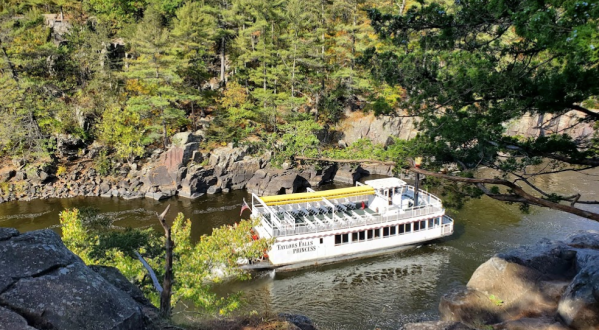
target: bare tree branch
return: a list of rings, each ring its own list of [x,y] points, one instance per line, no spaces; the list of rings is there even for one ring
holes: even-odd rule
[[[157,277],[154,271],[141,255],[139,252],[135,251],[134,252],[138,259],[146,269],[148,272],[152,280],[153,284],[155,288],[159,293],[163,293],[163,289],[159,282]]]
[[[587,115],[587,116],[592,117],[593,120],[598,120],[599,118],[599,113],[595,112],[578,105],[572,105],[568,108],[579,111]]]

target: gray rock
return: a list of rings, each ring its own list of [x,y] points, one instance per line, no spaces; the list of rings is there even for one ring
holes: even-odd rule
[[[6,240],[0,241],[0,293],[13,283],[15,279],[41,275],[58,267],[65,266],[77,262],[81,260],[65,248],[59,236],[51,230],[43,230],[31,232],[15,236],[14,232],[9,230],[9,234],[14,236]]]
[[[85,266],[82,261],[65,247],[57,234],[50,230],[40,230],[19,235],[15,229],[0,228],[0,235],[5,238],[0,240],[0,330],[13,330],[50,329],[63,330],[80,329],[149,330],[144,321],[153,320],[157,315],[157,311],[136,287],[128,282],[115,268],[94,266],[95,271]]]
[[[199,164],[203,162],[205,158],[204,157],[202,152],[198,151],[194,151],[192,154],[191,161],[192,162],[196,164]]]
[[[104,194],[109,192],[111,189],[110,184],[106,183],[108,182],[104,182],[100,184],[99,189],[100,193]]]
[[[572,281],[559,301],[558,314],[567,326],[575,329],[586,330],[597,329],[599,326],[599,263],[595,263],[582,269]]]
[[[14,170],[2,170],[4,171],[0,171],[0,182],[6,182],[15,176],[17,172]]]
[[[171,139],[172,144],[180,147],[185,145],[189,143],[200,142],[202,142],[203,138],[201,135],[197,135],[191,132],[182,132],[180,133],[176,133]]]
[[[208,194],[213,194],[220,193],[222,190],[223,189],[217,186],[212,186],[208,188],[207,193]]]
[[[222,148],[218,148],[212,151],[209,162],[210,166],[214,167],[218,165],[226,169],[234,162],[242,160],[247,153],[247,147],[239,148],[224,147]]]
[[[346,183],[349,184],[354,185],[356,181],[358,181],[361,177],[362,176],[360,172],[355,170],[352,170],[348,168],[343,168],[338,170],[337,170],[333,180],[336,182]]]
[[[28,179],[27,178],[27,174],[23,171],[17,171],[15,175],[15,179],[20,181]]]
[[[167,199],[171,197],[171,195],[167,193],[163,192],[149,192],[145,193],[145,195],[146,198],[151,198],[158,201],[161,200]]]
[[[98,274],[90,270],[81,261],[63,267],[55,268],[41,276],[23,278],[19,280],[12,286],[0,295],[0,300],[14,309],[20,310],[39,326],[50,325],[54,329],[115,329],[130,330],[143,328],[143,317],[139,308],[133,299],[107,282]]]
[[[77,158],[80,149],[86,146],[81,139],[71,136],[73,135],[68,135],[60,134],[57,138],[57,144],[56,146],[57,152],[61,157],[65,157],[71,160]]]
[[[405,330],[473,330],[473,329],[463,324],[458,322],[438,321],[429,321],[431,322],[411,323],[405,325]]]
[[[142,291],[138,287],[134,285],[124,276],[120,273],[118,269],[112,267],[96,265],[93,265],[88,267],[103,277],[107,281],[114,286],[120,290],[126,293],[130,296],[136,301],[141,304],[149,306],[153,306],[151,302],[144,296]]]
[[[130,192],[130,193],[122,195],[122,198],[126,200],[131,200],[135,199],[144,198],[145,196],[145,194],[140,192]]]
[[[28,326],[27,320],[20,315],[10,310],[0,306],[0,330],[36,330],[35,328]]]
[[[151,169],[148,173],[143,179],[144,185],[148,187],[155,186],[163,187],[168,188],[177,188],[176,177],[176,171],[171,173],[166,166],[159,166]]]
[[[16,229],[12,228],[8,228],[0,227],[0,241],[6,240],[18,235],[19,233]]]
[[[515,320],[503,322],[492,326],[494,330],[569,330],[571,329],[558,322],[553,318],[541,317],[543,318],[523,318]]]
[[[317,330],[317,329],[314,325],[311,319],[303,315],[296,314],[280,313],[278,316],[283,319],[293,324],[302,330]]]
[[[187,198],[195,198],[199,197],[207,192],[210,186],[214,186],[217,182],[217,180],[214,176],[214,171],[209,169],[205,169],[197,166],[191,166],[188,170],[186,177],[182,180],[181,184],[181,188],[179,191],[179,196]]]
[[[195,142],[191,142],[193,143],[188,143],[181,146],[173,146],[166,152],[160,156],[159,163],[160,166],[165,166],[169,172],[175,172],[181,167],[186,166],[191,159],[193,152],[199,150],[199,143]]]

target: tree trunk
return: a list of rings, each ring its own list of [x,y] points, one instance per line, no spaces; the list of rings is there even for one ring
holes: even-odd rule
[[[171,302],[173,278],[172,264],[173,262],[173,253],[174,243],[171,237],[171,226],[166,223],[165,217],[170,207],[170,204],[162,214],[158,215],[159,221],[165,232],[165,236],[166,240],[165,245],[165,274],[164,276],[160,301],[160,314],[167,319],[170,315],[171,309]]]
[[[400,6],[399,13],[399,15],[403,15],[405,9],[406,1],[407,0],[402,0],[402,2]]]
[[[225,64],[226,58],[225,53],[226,41],[224,37],[222,39],[221,37],[220,57],[221,66],[220,71],[220,80],[221,82],[225,82]]]

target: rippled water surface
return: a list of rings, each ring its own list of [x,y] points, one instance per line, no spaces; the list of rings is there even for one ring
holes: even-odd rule
[[[407,322],[431,319],[437,316],[437,307],[441,295],[456,286],[465,284],[477,266],[495,253],[522,244],[534,243],[543,238],[562,239],[579,230],[594,229],[599,231],[599,223],[556,211],[531,207],[531,214],[522,214],[516,205],[509,205],[485,198],[468,202],[464,209],[450,214],[456,221],[455,232],[453,236],[413,249],[383,256],[287,273],[262,273],[249,282],[227,284],[218,289],[223,292],[243,290],[248,301],[247,310],[298,313],[306,315],[313,319],[321,329],[397,329]],[[112,218],[117,227],[137,227],[158,226],[154,212],[160,212],[171,203],[171,215],[181,211],[194,222],[192,229],[194,237],[209,233],[213,227],[238,221],[241,201],[244,197],[249,200],[249,195],[241,190],[226,194],[203,197],[197,200],[176,199],[159,202],[147,199],[131,200],[95,198],[74,198],[0,204],[0,226],[15,227],[22,232],[42,228],[51,228],[59,232],[58,213],[65,208],[91,206]],[[586,200],[598,200],[599,173],[585,176],[565,174],[548,178],[537,184],[568,194],[580,192]],[[184,318],[186,314],[181,312],[177,317]],[[594,211],[599,212],[599,207],[592,207]]]

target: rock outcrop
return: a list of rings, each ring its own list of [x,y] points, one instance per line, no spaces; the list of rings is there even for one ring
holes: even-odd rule
[[[151,329],[150,321],[155,318],[156,310],[139,292],[134,290],[132,285],[114,269],[98,268],[98,272],[88,267],[75,255],[66,248],[57,234],[50,230],[41,230],[20,234],[16,230],[8,228],[0,228],[0,321],[0,329],[16,330],[21,329],[111,329],[116,330]]]
[[[446,329],[447,324],[461,324],[472,328],[499,329],[594,330],[599,329],[599,232],[590,231],[576,234],[564,242],[544,240],[535,245],[521,247],[517,249],[496,255],[478,267],[465,287],[458,287],[443,296],[439,306],[442,321],[438,327],[419,327],[412,325],[406,329]]]
[[[346,118],[337,125],[333,139],[344,143],[340,145],[347,145],[351,144],[359,139],[366,138],[377,144],[387,144],[391,136],[405,140],[408,140],[415,137],[418,132],[415,125],[421,120],[417,117],[406,116],[408,113],[403,113],[399,116],[374,116],[374,114],[365,114],[361,111],[352,112],[346,112]],[[507,135],[527,137],[538,137],[557,133],[561,134],[565,133],[576,139],[590,139],[594,133],[593,123],[581,121],[584,117],[579,111],[571,111],[559,116],[554,116],[550,114],[528,114],[519,119],[504,123]]]

